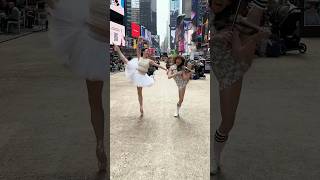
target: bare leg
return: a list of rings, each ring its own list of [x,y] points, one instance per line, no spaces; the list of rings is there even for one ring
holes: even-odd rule
[[[143,109],[143,98],[142,89],[144,88],[140,87],[137,87],[138,98],[140,106],[140,112],[142,117],[144,112]]]
[[[227,141],[229,132],[230,132],[233,127],[235,120],[237,108],[239,103],[242,84],[242,79],[237,82],[231,87],[220,91],[220,107],[221,111],[222,121],[219,128],[218,129],[215,133],[213,145],[214,155],[211,160],[211,174],[213,175],[217,174],[220,170],[220,164],[221,154]]]
[[[96,153],[99,163],[99,170],[102,171],[106,171],[107,161],[104,144],[104,113],[102,100],[102,96],[103,82],[101,81],[93,81],[87,80],[86,82],[87,86],[89,103],[90,104],[91,116],[91,122],[95,133],[97,144],[96,149]]]
[[[185,93],[186,89],[186,87],[179,89],[179,98],[178,105],[181,106],[184,100]]]
[[[234,83],[232,87],[224,89],[225,90],[220,91],[220,104],[222,121],[220,126],[219,129],[220,132],[226,135],[228,135],[231,130],[233,127],[236,115],[237,108],[239,103],[242,86],[242,79]]]
[[[186,87],[182,88],[179,88],[178,93],[179,91],[179,100],[177,104],[177,109],[175,115],[174,113],[174,117],[179,117],[180,109],[183,102],[186,89]]]

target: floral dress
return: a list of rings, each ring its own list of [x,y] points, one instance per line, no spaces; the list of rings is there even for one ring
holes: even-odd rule
[[[217,37],[218,36],[214,36],[222,31],[217,31],[213,25],[214,23],[214,15],[211,11],[210,18],[210,55],[212,70],[214,73],[219,83],[220,90],[231,87],[234,83],[241,79],[248,70],[250,66],[250,65],[243,62],[237,61],[232,55],[232,51],[230,47],[226,47],[225,43],[222,39]]]
[[[190,80],[184,80],[182,77],[182,75],[178,75],[174,77],[174,79],[179,89],[182,89],[186,87],[189,81]],[[177,67],[176,65],[172,65],[170,68],[170,69],[173,73],[177,73],[178,72]]]

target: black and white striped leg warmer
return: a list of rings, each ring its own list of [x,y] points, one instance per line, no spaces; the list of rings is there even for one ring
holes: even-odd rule
[[[218,131],[220,130],[217,130],[215,134],[214,147],[214,157],[213,157],[216,162],[214,163],[220,164],[220,160],[221,154],[226,143],[228,139],[228,136],[223,134]]]
[[[266,9],[268,4],[268,0],[253,0],[252,5],[260,9],[266,10],[264,9]]]
[[[215,134],[215,141],[221,143],[222,143],[226,141],[227,141],[228,137],[227,135],[223,135],[223,134],[218,131],[220,130],[217,130]]]

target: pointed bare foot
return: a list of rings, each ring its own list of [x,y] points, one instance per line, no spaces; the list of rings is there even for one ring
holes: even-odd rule
[[[103,144],[101,143],[102,144],[98,144],[96,149],[96,153],[98,160],[98,164],[99,172],[106,172],[107,164],[107,159],[105,151],[105,148]]]
[[[140,107],[140,117],[143,117],[144,113],[143,107]]]

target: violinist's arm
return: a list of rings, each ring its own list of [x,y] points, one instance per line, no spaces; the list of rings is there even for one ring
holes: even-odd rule
[[[268,0],[254,0],[253,2],[253,6],[249,11],[247,17],[247,21],[256,25],[259,26],[260,24],[263,13],[267,7],[268,3]]]
[[[184,72],[182,75],[183,80],[189,80],[191,78],[192,72],[193,71],[186,71],[188,72]]]
[[[237,60],[244,61],[249,61],[249,64],[254,57],[255,52],[257,43],[260,39],[259,39],[261,35],[259,34],[261,33],[257,33],[248,37],[245,42],[242,42],[240,38],[240,34],[239,31],[235,30],[233,35],[232,46],[232,54]]]

